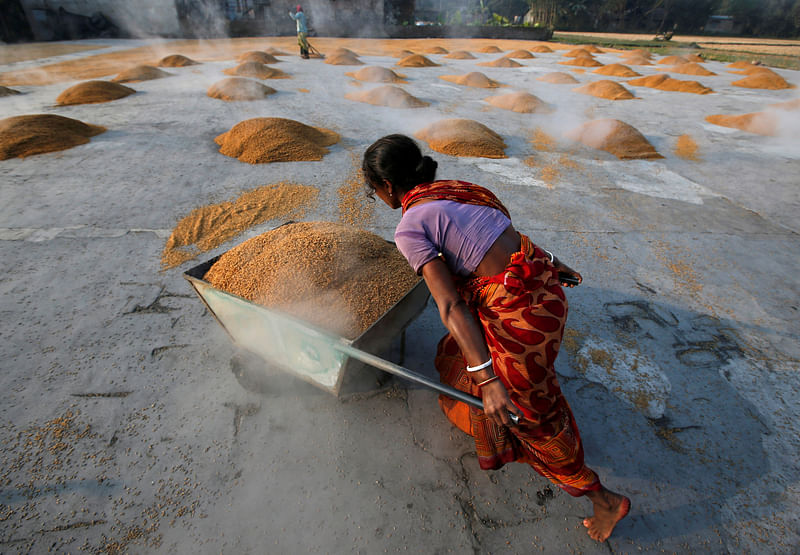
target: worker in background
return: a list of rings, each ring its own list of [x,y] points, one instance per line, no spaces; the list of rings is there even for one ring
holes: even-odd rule
[[[298,44],[300,48],[300,54],[303,59],[309,59],[309,46],[307,40],[307,36],[308,32],[306,18],[301,5],[296,5],[296,12],[293,14],[290,10],[289,13],[290,17],[295,20],[298,40]]]
[[[392,209],[402,208],[403,214],[394,234],[396,245],[417,273],[422,275],[438,307],[441,318],[449,332],[439,344],[435,364],[444,383],[483,399],[484,411],[440,395],[440,404],[446,415],[457,427],[473,436],[481,469],[497,469],[512,461],[524,462],[572,496],[588,496],[595,513],[582,521],[593,539],[604,542],[631,507],[629,498],[604,488],[597,474],[586,465],[579,431],[568,402],[562,394],[554,368],[567,316],[567,301],[561,286],[582,280],[579,273],[514,229],[507,209],[488,189],[463,181],[435,179],[437,162],[422,153],[414,141],[405,135],[390,135],[376,141],[364,153],[362,169],[369,189]],[[519,423],[514,425],[508,413],[519,416]]]

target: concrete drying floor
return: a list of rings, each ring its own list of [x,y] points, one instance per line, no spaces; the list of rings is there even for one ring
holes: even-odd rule
[[[278,46],[293,54],[277,65],[293,78],[265,82],[279,92],[259,102],[224,103],[204,94],[234,62],[219,42],[207,57],[159,43],[161,54],[185,53],[206,63],[168,70],[174,77],[132,84],[138,93],[108,104],[54,107],[55,96],[78,80],[14,87],[25,94],[0,99],[0,115],[55,113],[108,127],[107,132],[72,150],[0,162],[0,250],[4,271],[0,283],[0,436],[3,468],[0,484],[0,552],[266,553],[421,552],[427,553],[794,552],[800,547],[800,440],[798,309],[800,262],[800,151],[796,124],[784,138],[768,138],[705,123],[708,114],[751,112],[797,96],[797,92],[740,89],[721,63],[706,63],[718,76],[693,78],[718,92],[706,97],[630,86],[640,100],[607,101],[534,79],[547,71],[571,71],[560,53],[540,54],[516,70],[475,66],[497,54],[462,61],[431,55],[441,68],[393,68],[409,77],[404,89],[432,105],[415,111],[385,108],[344,100],[345,93],[362,89],[343,73],[359,69],[298,59],[292,39],[254,39],[248,49]],[[307,219],[338,219],[336,192],[368,143],[389,132],[413,133],[434,120],[449,117],[473,118],[499,132],[508,143],[507,159],[454,158],[436,153],[440,176],[474,181],[493,188],[511,210],[516,226],[581,271],[586,282],[570,292],[569,329],[557,368],[584,438],[587,460],[609,487],[631,497],[633,510],[604,545],[590,541],[581,524],[590,503],[570,498],[524,465],[512,464],[497,472],[479,471],[471,441],[447,422],[431,392],[392,380],[383,390],[342,400],[266,368],[260,393],[243,388],[232,371],[239,368],[231,342],[182,277],[183,271],[280,222],[260,227],[175,269],[160,271],[160,255],[172,227],[194,207],[226,200],[254,187],[286,180],[321,187],[320,202]],[[212,139],[238,122],[256,116],[281,116],[336,130],[343,138],[322,161],[249,165],[219,154]],[[658,161],[621,161],[606,153],[562,143],[549,152],[536,152],[529,139],[536,126],[554,136],[590,118],[615,117],[635,125],[666,158]],[[443,328],[431,303],[409,329],[404,364],[432,376],[432,354]],[[483,98],[516,90],[528,91],[559,107],[553,115],[518,114],[490,107]],[[135,41],[84,41],[104,49],[2,66],[8,72],[143,45]],[[436,78],[478,70],[511,87],[497,90],[469,89]],[[378,204],[366,227],[390,239],[400,214]],[[681,134],[690,134],[699,146],[699,162],[677,157],[672,149]],[[500,41],[458,42],[469,51],[492,42],[507,50],[531,45]],[[392,68],[398,58],[364,54],[365,63]],[[361,41],[355,51],[379,53],[378,44]],[[314,46],[329,52],[335,41],[318,38]],[[581,83],[605,76],[573,73]],[[798,85],[799,72],[777,70]],[[449,40],[420,43],[456,49]],[[597,56],[604,63],[620,61],[614,53]],[[648,76],[660,66],[634,67]]]

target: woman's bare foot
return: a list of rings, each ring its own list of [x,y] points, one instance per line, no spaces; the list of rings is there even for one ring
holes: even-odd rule
[[[626,516],[630,509],[630,500],[626,497],[603,488],[601,491],[591,492],[587,495],[593,503],[594,507],[594,516],[584,519],[583,523],[587,530],[590,537],[595,540],[601,542],[605,541],[612,533],[616,524]]]

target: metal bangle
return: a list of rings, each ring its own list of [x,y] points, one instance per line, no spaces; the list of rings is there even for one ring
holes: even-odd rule
[[[552,262],[553,264],[555,258],[552,252],[549,251],[545,249],[542,250],[549,256],[551,264]]]
[[[495,375],[486,380],[477,384],[477,387],[480,388],[494,381],[499,379],[499,376]]]
[[[492,365],[492,359],[490,358],[489,360],[479,365],[474,367],[466,366],[466,371],[469,372],[476,372],[484,369]]]

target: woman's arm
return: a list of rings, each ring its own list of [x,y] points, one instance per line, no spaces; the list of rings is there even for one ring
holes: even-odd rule
[[[437,305],[443,323],[453,336],[461,349],[469,366],[478,366],[490,359],[489,351],[481,328],[453,284],[453,277],[448,267],[441,258],[436,258],[422,266],[422,275]],[[499,379],[480,388],[486,415],[498,425],[512,426],[508,413],[509,411],[523,417],[521,411],[510,401],[505,387]],[[490,367],[469,374],[475,384],[480,383],[494,376],[494,370]]]

